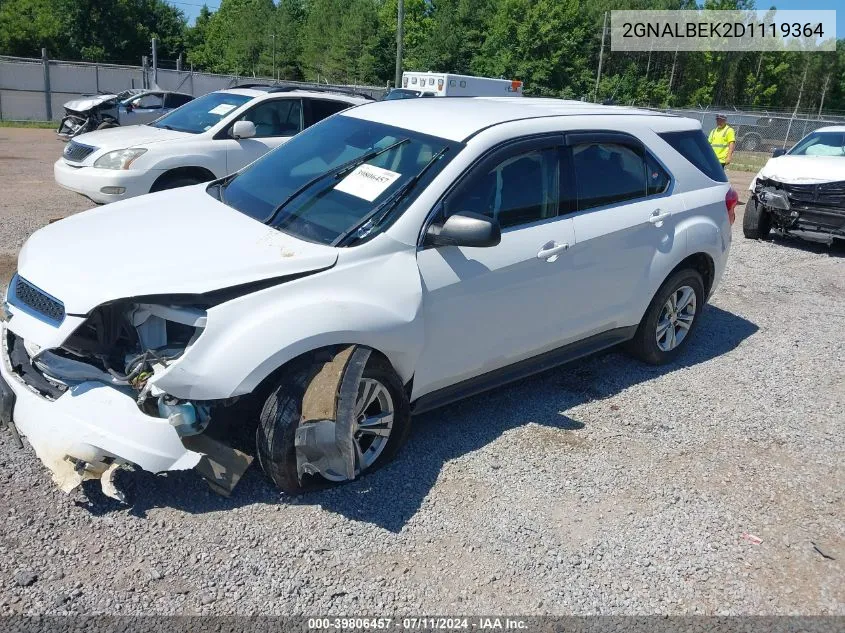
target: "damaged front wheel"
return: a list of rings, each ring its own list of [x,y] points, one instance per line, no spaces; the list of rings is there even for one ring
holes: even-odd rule
[[[339,351],[325,362],[316,362],[290,370],[264,404],[256,437],[258,458],[264,472],[280,488],[289,494],[297,494],[332,483],[351,480],[366,472],[371,472],[391,460],[407,437],[410,426],[410,408],[402,383],[386,359],[366,348],[350,347]]]

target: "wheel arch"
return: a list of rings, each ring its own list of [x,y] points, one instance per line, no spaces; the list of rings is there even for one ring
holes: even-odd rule
[[[709,297],[715,277],[715,263],[712,257],[708,254],[704,252],[697,252],[685,258],[666,275],[664,281],[677,271],[689,268],[697,271],[702,277],[705,289],[705,296]]]
[[[160,190],[160,188],[165,182],[174,178],[195,178],[202,182],[206,182],[218,178],[210,169],[200,166],[186,166],[171,168],[165,171],[156,179],[151,187],[150,192],[155,192]]]

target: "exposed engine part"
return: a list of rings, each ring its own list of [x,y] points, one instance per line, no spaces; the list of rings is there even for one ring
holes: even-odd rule
[[[321,474],[334,481],[340,476],[352,481],[357,475],[353,432],[355,407],[360,382],[371,352],[370,348],[359,346],[349,346],[338,352],[331,360],[316,367],[304,394],[302,408],[302,424],[296,429],[295,438],[298,477],[301,481],[303,474]]]

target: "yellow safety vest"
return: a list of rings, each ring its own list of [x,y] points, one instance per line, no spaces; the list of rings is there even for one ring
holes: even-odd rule
[[[727,160],[729,151],[729,144],[735,142],[735,132],[729,125],[725,125],[723,129],[715,128],[709,133],[708,141],[713,149],[720,163],[724,164]]]

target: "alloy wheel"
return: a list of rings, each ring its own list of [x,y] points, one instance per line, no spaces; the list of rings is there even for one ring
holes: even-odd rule
[[[689,332],[696,314],[697,302],[695,291],[689,286],[682,286],[671,294],[662,309],[657,321],[656,334],[656,341],[659,349],[664,352],[668,352],[678,347],[684,340]]]

